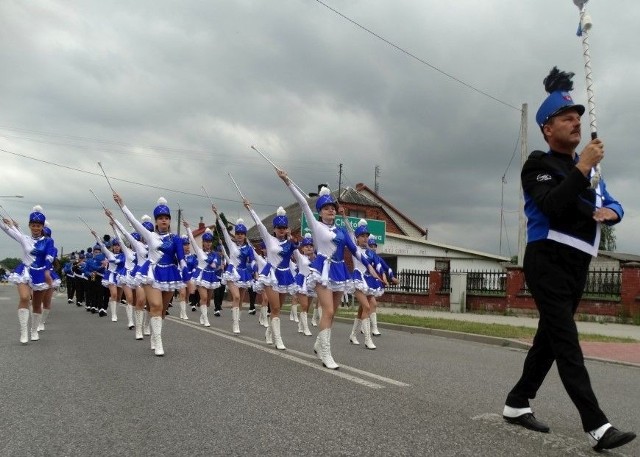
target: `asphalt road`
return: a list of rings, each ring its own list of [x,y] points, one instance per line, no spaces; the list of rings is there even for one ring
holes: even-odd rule
[[[297,334],[297,326],[286,318],[282,323],[286,351],[278,351],[263,342],[264,329],[257,325],[257,317],[241,313],[241,336],[231,335],[231,313],[227,309],[221,319],[210,316],[212,327],[206,329],[197,324],[197,313],[189,312],[190,322],[168,317],[163,330],[165,357],[154,357],[147,339],[140,343],[126,327],[125,309],[120,307],[118,324],[68,304],[63,296],[56,297],[49,321],[38,342],[19,344],[15,286],[0,286],[0,456],[157,456],[242,455],[509,456],[594,456],[580,427],[578,415],[553,369],[533,405],[536,415],[551,426],[552,434],[540,434],[504,423],[500,415],[506,394],[518,377],[525,353],[520,350],[384,329],[374,352],[348,343],[349,325],[336,322],[333,332],[333,356],[342,367],[337,372],[324,369],[312,352],[313,338]],[[640,432],[640,369],[592,361],[587,363],[598,398],[615,426]],[[640,439],[607,455],[640,456]]]

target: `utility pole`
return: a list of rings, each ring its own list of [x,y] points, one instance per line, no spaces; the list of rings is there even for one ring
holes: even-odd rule
[[[380,166],[378,165],[376,165],[374,170],[374,190],[377,195],[379,192],[379,186],[378,179],[380,176]]]
[[[519,216],[519,225],[518,248],[518,266],[522,267],[526,243],[526,223],[524,215],[524,197],[522,188],[522,184],[520,181]],[[522,104],[521,125],[521,169],[527,159],[528,153],[527,130],[528,114],[528,104]]]
[[[339,165],[339,177],[338,188],[339,186],[338,193],[338,197],[337,199],[339,203],[341,195],[342,179],[342,169],[343,165],[341,162]]]
[[[181,234],[182,216],[182,211],[180,207],[178,210],[178,214],[177,235],[180,236]]]

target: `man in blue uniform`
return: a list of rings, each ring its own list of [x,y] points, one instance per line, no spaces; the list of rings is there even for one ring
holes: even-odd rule
[[[611,425],[599,406],[585,366],[574,318],[586,281],[591,257],[597,255],[601,224],[613,225],[623,218],[622,206],[610,196],[603,179],[593,188],[590,180],[596,167],[604,157],[604,143],[599,139],[592,139],[579,155],[575,151],[581,140],[581,116],[586,109],[581,105],[574,104],[569,92],[572,88],[571,73],[559,72],[555,66],[545,81],[545,87],[550,94],[537,112],[536,120],[549,147],[549,152],[534,151],[524,165],[521,174],[527,220],[527,243],[523,265],[526,282],[534,298],[540,317],[537,333],[525,361],[521,378],[508,395],[503,413],[505,420],[539,432],[549,432],[549,427],[535,418],[528,402],[534,398],[555,360],[563,384],[580,415],[583,427],[594,450],[611,449],[625,444],[636,438],[634,433],[620,431]]]

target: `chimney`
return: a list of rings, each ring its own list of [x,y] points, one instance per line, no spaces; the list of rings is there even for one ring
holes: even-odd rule
[[[199,220],[198,230],[203,229],[205,229],[205,225],[203,219],[204,219],[203,216],[200,216],[200,222]]]
[[[311,192],[309,193],[309,197],[317,197],[322,187],[326,187],[329,188],[329,185],[326,183],[322,183],[324,184],[318,184],[317,187],[317,192]]]

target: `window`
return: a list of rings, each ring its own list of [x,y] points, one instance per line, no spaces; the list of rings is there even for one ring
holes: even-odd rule
[[[450,270],[450,260],[446,259],[436,259],[435,262],[435,270],[438,271],[445,272],[449,272]]]
[[[359,210],[349,209],[348,214],[348,216],[356,218],[365,218],[366,220],[366,215],[365,211],[361,210]]]

